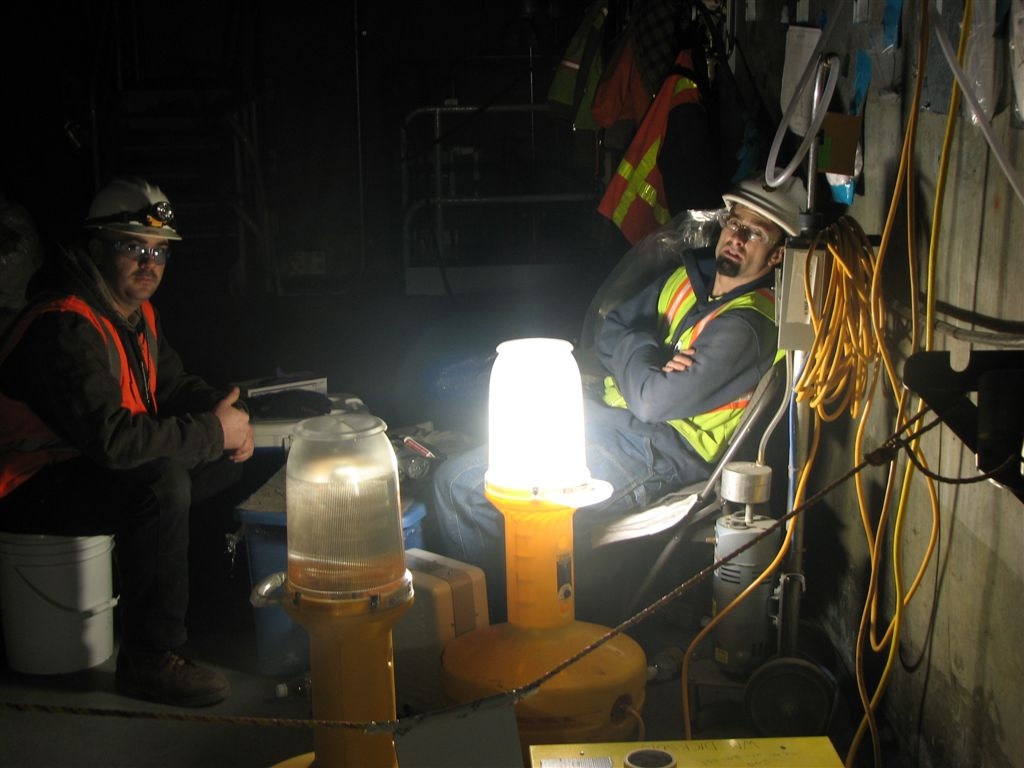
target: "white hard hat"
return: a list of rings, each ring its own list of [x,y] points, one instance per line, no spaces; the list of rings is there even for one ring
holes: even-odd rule
[[[113,180],[97,192],[92,202],[84,225],[85,229],[103,229],[143,236],[160,237],[169,240],[182,240],[174,226],[174,214],[169,201],[160,188],[136,177],[121,177]]]
[[[806,206],[806,193],[802,179],[792,175],[777,187],[773,188],[766,185],[763,174],[758,174],[744,180],[722,196],[727,205],[741,204],[775,223],[789,235],[794,236],[800,234],[801,228],[799,216]]]

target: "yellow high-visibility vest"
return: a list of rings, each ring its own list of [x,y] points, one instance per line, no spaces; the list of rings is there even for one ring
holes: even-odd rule
[[[705,461],[712,463],[720,456],[737,426],[754,390],[750,390],[738,399],[692,417],[667,420],[668,424],[678,431]],[[658,315],[666,320],[667,328],[665,342],[671,344],[680,323],[697,301],[685,267],[680,267],[669,277],[659,296]],[[773,292],[763,287],[738,296],[722,304],[683,331],[675,345],[676,350],[690,348],[707,325],[724,312],[740,308],[753,308],[775,323],[775,298]],[[619,389],[613,377],[607,376],[605,380],[604,402],[609,406],[628,408],[628,404]]]

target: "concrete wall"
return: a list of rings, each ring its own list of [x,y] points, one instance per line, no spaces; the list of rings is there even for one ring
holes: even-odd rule
[[[870,551],[853,480],[841,485],[807,514],[807,611],[826,626],[845,668],[838,671],[851,691],[856,668],[860,667],[869,695],[885,679],[885,696],[878,711],[882,739],[898,740],[904,766],[1024,766],[1022,663],[1018,639],[1024,632],[1021,596],[1024,585],[1024,506],[1013,494],[988,482],[964,484],[936,481],[929,486],[920,472],[905,480],[903,455],[896,469],[893,497],[884,505],[887,467],[871,467],[860,474],[869,530],[883,530],[875,567],[880,587],[875,634],[880,640],[896,614],[894,596],[898,576],[904,595],[926,561],[919,585],[896,625],[896,639],[873,651],[867,638],[857,641],[871,572]],[[991,344],[953,339],[946,328],[986,330],[945,310],[945,305],[1001,321],[1019,342],[1024,318],[1021,202],[1011,189],[978,128],[960,114],[954,122],[944,203],[934,245],[934,296],[943,310],[934,314],[934,350],[949,350],[958,366],[975,351],[997,348]],[[892,49],[880,44],[883,3],[872,0],[867,24],[842,23],[830,47],[847,60],[858,48],[870,53],[874,74],[865,114],[865,189],[848,212],[869,233],[882,233],[889,210],[917,73],[916,54],[921,26],[919,3],[904,3],[901,44]],[[927,78],[907,186],[915,193],[913,228],[916,263],[908,264],[905,188],[884,261],[889,344],[900,377],[908,347],[908,276],[915,272],[922,292],[928,287],[929,242],[951,79],[930,33]],[[777,88],[783,30],[776,20],[783,4],[757,3],[765,19],[739,24],[740,39],[768,67],[758,68],[759,88]],[[821,489],[860,461],[853,448],[857,423],[848,416],[825,426],[810,491]],[[949,478],[975,478],[975,456],[945,425],[926,433],[919,446],[932,471]],[[874,404],[864,430],[863,449],[875,449],[895,430],[895,395],[881,378],[871,394]],[[1008,109],[994,118],[993,129],[1014,167],[1024,168],[1021,129]],[[962,3],[944,2],[954,48]],[[872,738],[866,733],[858,751],[860,764],[871,765]],[[988,3],[974,3],[975,13],[992,13]],[[836,4],[812,4],[812,15]],[[926,317],[921,315],[919,333],[923,344]],[[995,55],[1008,55],[1004,42]],[[847,76],[839,88],[850,90]]]
[[[1012,493],[988,483],[964,485],[936,482],[934,507],[919,473],[904,509],[900,538],[905,585],[909,584],[926,552],[934,525],[938,527],[937,543],[920,587],[903,617],[900,648],[884,710],[910,754],[918,754],[917,766],[965,765],[1014,766],[1024,761],[1024,735],[1017,725],[1022,709],[1022,663],[1015,646],[1021,630],[1020,596],[1024,577],[1024,506]],[[1006,183],[979,131],[963,118],[956,120],[943,212],[934,250],[934,295],[937,300],[993,318],[1018,322],[1024,321],[1024,304],[1016,288],[1024,277],[1019,251],[1014,246],[1020,235],[1020,202]],[[913,183],[919,196],[915,218],[921,283],[927,283],[928,240],[924,236],[933,219],[936,167],[945,129],[945,116],[921,113]],[[977,474],[974,454],[945,427],[928,433],[920,444],[931,468],[943,476],[969,478]],[[992,345],[959,341],[940,329],[934,337],[934,350],[949,350],[954,366],[967,361],[974,350],[994,349]],[[994,120],[995,133],[1011,155],[1015,167],[1021,168],[1020,131],[1005,112]],[[861,597],[857,584],[851,584],[835,604],[836,614],[850,615]],[[844,540],[853,561],[868,556],[861,532],[853,527]],[[893,135],[884,119],[869,127],[867,143],[887,144]],[[893,616],[891,534],[886,569],[888,607],[879,612],[884,621]],[[934,321],[968,329],[976,327],[938,312]],[[892,256],[904,257],[907,246],[894,243]]]

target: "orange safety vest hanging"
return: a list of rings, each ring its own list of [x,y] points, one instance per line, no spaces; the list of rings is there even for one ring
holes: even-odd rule
[[[144,322],[139,338],[149,397],[144,397],[128,360],[127,353],[114,325],[108,318],[98,314],[84,301],[77,297],[68,296],[36,304],[21,315],[7,336],[0,352],[0,364],[6,359],[33,320],[47,312],[74,312],[86,318],[102,336],[106,345],[111,375],[120,383],[122,405],[134,415],[147,413],[146,399],[155,405],[157,374],[156,352],[157,342],[155,310],[147,300],[141,306]],[[48,464],[73,458],[80,453],[77,449],[66,443],[23,402],[0,393],[0,498],[12,491]]]
[[[606,190],[597,210],[616,224],[630,243],[634,244],[647,234],[668,222],[671,216],[658,163],[658,156],[665,138],[669,113],[676,107],[685,103],[701,103],[701,95],[697,83],[681,74],[673,73],[666,78],[653,102],[649,107]],[[675,59],[675,71],[679,69],[692,71],[692,61],[689,51],[681,51]]]

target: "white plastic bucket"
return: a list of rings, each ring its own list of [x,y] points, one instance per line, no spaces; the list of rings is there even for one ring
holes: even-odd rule
[[[8,664],[15,671],[32,674],[56,674],[73,672],[94,667],[109,658],[113,651],[113,609],[118,599],[112,596],[112,536],[70,537],[0,533],[0,609]]]

